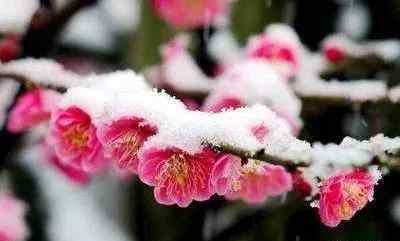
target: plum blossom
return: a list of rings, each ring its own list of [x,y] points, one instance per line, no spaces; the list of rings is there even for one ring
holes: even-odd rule
[[[10,194],[6,192],[2,192],[0,195],[0,241],[22,241],[26,239],[29,235],[29,231],[24,219],[25,214],[27,209],[25,203],[21,201],[16,199]]]
[[[251,58],[262,59],[266,61],[270,64],[285,78],[291,78],[298,72],[300,65],[301,46],[297,36],[292,29],[284,25],[275,24],[269,26],[264,33],[250,38],[246,50],[247,56]]]
[[[204,148],[200,153],[190,154],[180,149],[175,148],[159,149],[155,147],[151,147],[141,153],[140,158],[138,172],[140,179],[145,183],[154,187],[154,193],[156,201],[162,204],[169,205],[176,204],[180,207],[187,207],[193,200],[202,201],[209,199],[213,195],[213,191],[210,187],[210,175],[215,159],[215,153],[208,148]]]
[[[58,157],[55,152],[53,148],[45,141],[41,144],[41,150],[45,159],[46,160],[48,164],[52,166],[62,174],[69,180],[74,183],[80,185],[84,185],[88,184],[91,178],[90,174],[80,169],[68,164],[63,163]]]
[[[150,125],[143,119],[135,117],[123,117],[109,124],[101,125],[97,131],[98,138],[105,148],[106,154],[108,156],[115,160],[117,168],[128,171],[133,173],[137,173],[138,161],[138,154],[143,144],[148,138],[156,133],[156,128]]]
[[[52,114],[49,139],[51,144],[54,145],[55,151],[57,155],[63,163],[73,166],[87,172],[95,172],[104,168],[107,164],[102,146],[96,135],[96,128],[92,122],[91,117],[83,110],[75,106],[71,106],[64,109],[59,109]]]
[[[322,222],[329,227],[335,227],[343,220],[350,220],[355,214],[358,211],[365,207],[367,203],[373,199],[374,190],[374,186],[376,183],[376,179],[368,171],[361,169],[354,169],[354,170],[343,172],[327,179],[323,182],[320,190],[319,209],[319,214]]]
[[[260,203],[265,202],[268,198],[280,195],[291,190],[292,190],[292,176],[281,166],[274,165],[263,162],[257,160],[249,159],[247,163],[241,166],[241,160],[239,157],[231,155],[223,155],[214,165],[211,177],[211,182],[218,194],[223,195],[228,199],[236,199],[240,198],[249,203]]]
[[[58,102],[60,98],[60,94],[54,91],[50,90],[35,89],[25,93],[25,94],[18,98],[17,102],[10,112],[10,113],[7,125],[7,129],[11,132],[17,133],[24,131],[50,119],[51,111],[55,109],[55,106]]]
[[[237,192],[240,188],[240,183],[239,179],[241,175],[241,159],[235,155],[229,154],[225,154],[218,158],[218,159],[214,165],[211,174],[210,184],[215,190],[218,195],[224,195],[230,192]]]
[[[193,28],[197,27],[206,26],[213,23],[221,17],[227,14],[230,0],[151,0],[152,7],[153,7],[160,17],[171,25],[177,28]]]
[[[21,48],[18,35],[11,34],[7,34],[3,39],[0,39],[0,62],[7,62],[11,60],[16,58],[21,52]]]

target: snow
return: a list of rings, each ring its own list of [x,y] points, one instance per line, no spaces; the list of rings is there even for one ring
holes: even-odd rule
[[[396,86],[392,88],[389,91],[388,96],[391,101],[395,103],[399,102],[400,100],[400,86]]]
[[[195,61],[190,55],[187,50],[187,46],[189,42],[188,35],[178,35],[175,39],[163,46],[161,50],[164,57],[164,61],[161,67],[165,82],[177,91],[181,91],[187,93],[207,93],[213,88],[214,81],[206,76],[199,67]],[[174,44],[178,45],[178,47],[173,47]],[[171,53],[167,52],[171,50]]]
[[[299,74],[298,78],[293,87],[296,93],[304,97],[317,97],[340,98],[355,102],[376,101],[386,97],[387,93],[387,87],[385,82],[380,80],[354,80],[347,82],[341,82],[336,80],[326,81],[318,77],[318,75],[311,72],[307,73],[304,72]]]
[[[76,14],[67,25],[65,30],[63,32],[61,38],[62,43],[73,46],[77,46],[86,49],[94,51],[108,52],[114,49],[116,45],[116,42],[112,35],[112,31],[107,25],[107,23],[101,11],[96,7],[91,7],[87,9]]]
[[[336,29],[341,32],[355,39],[360,39],[367,34],[371,24],[371,17],[368,9],[363,2],[356,0],[351,0],[354,1],[350,4],[344,4],[340,7],[337,21],[336,22]]]
[[[216,59],[220,63],[226,65],[232,64],[239,61],[243,56],[244,54],[238,43],[231,32],[226,29],[222,29],[213,34],[209,41],[208,51],[212,57]]]
[[[0,63],[0,74],[13,74],[24,77],[24,78],[33,82],[39,85],[61,87],[68,87],[78,85],[79,81],[79,76],[71,72],[64,69],[61,65],[56,62],[52,60],[46,59],[42,59],[24,58],[26,59],[14,60],[2,65]]]
[[[113,95],[104,91],[93,88],[81,87],[75,87],[69,89],[63,96],[59,104],[58,103],[58,108],[63,109],[74,106],[78,107],[88,114],[93,120],[101,118],[106,115],[106,104],[112,99]]]
[[[0,127],[3,127],[7,117],[7,113],[8,109],[13,102],[14,98],[16,95],[18,90],[19,84],[15,82],[12,80],[4,79],[0,79]]]
[[[312,159],[312,155],[311,151],[312,151],[310,143],[300,140],[296,138],[291,135],[281,134],[277,134],[279,135],[271,136],[268,140],[265,149],[265,154],[269,156],[283,160],[289,160],[295,163],[310,163]]]
[[[208,97],[205,106],[208,103],[213,103],[217,100],[223,97],[236,97],[249,105],[256,104],[264,104],[274,109],[284,109],[294,116],[299,116],[301,109],[301,102],[295,95],[289,86],[282,80],[277,72],[270,66],[261,60],[246,60],[235,65],[230,68],[219,78],[217,86],[213,90]]]
[[[118,94],[124,93],[135,92],[143,90],[151,90],[150,86],[146,82],[143,76],[138,74],[131,70],[121,70],[110,73],[97,75],[94,74],[85,78],[82,82],[82,84],[101,90]]]
[[[334,34],[326,37],[322,43],[322,46],[334,46],[340,49],[344,50],[345,53],[353,57],[364,57],[368,55],[375,55],[383,59],[384,61],[391,62],[395,61],[400,55],[400,40],[381,40],[367,41],[359,43],[356,42],[346,36],[342,34]]]
[[[36,0],[0,0],[0,33],[24,33],[26,30],[30,22],[32,17],[36,11],[39,7],[39,2]]]

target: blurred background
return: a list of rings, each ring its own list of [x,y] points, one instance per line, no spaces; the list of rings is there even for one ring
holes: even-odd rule
[[[20,149],[21,140],[2,129],[0,157],[3,164],[2,177],[18,196],[29,204],[28,220],[31,231],[31,241],[185,241],[189,240],[238,241],[257,240],[280,241],[287,240],[300,241],[321,240],[332,241],[337,240],[390,241],[400,240],[400,172],[392,171],[376,189],[375,200],[351,220],[333,229],[324,226],[320,223],[317,211],[313,209],[296,194],[271,200],[267,204],[253,207],[240,202],[228,202],[218,198],[202,203],[195,203],[185,209],[163,206],[155,202],[150,188],[133,180],[127,182],[108,175],[96,177],[87,188],[72,186],[53,170],[46,170],[34,164],[38,155],[28,148]],[[174,29],[158,17],[147,0],[98,0],[74,14],[56,38],[38,38],[42,41],[31,40],[34,46],[24,55],[54,58],[67,68],[82,74],[94,72],[100,73],[128,67],[138,72],[161,61],[158,47],[183,30]],[[325,0],[321,1],[303,0],[235,0],[232,7],[229,26],[237,40],[244,46],[249,36],[262,32],[269,23],[282,22],[291,25],[297,32],[303,44],[311,50],[319,51],[321,41],[330,33],[341,32],[355,40],[400,38],[400,0]],[[400,135],[400,109],[393,105],[376,105],[357,108],[351,105],[334,105],[327,107],[322,103],[304,103],[304,110],[302,115],[305,125],[299,137],[307,141],[338,142],[348,135],[357,138],[365,138],[381,132],[391,137]],[[22,22],[14,25],[15,28],[23,28],[24,18],[29,20],[39,3],[54,11],[70,4],[68,0],[41,1],[29,0],[0,0],[0,25],[8,23],[1,16],[14,11],[14,17]],[[212,67],[215,62],[206,52],[207,41],[215,29],[211,27],[196,29],[189,31],[195,41],[191,45],[192,54],[205,73],[212,73]],[[390,73],[391,84],[400,82],[400,66],[398,60]]]

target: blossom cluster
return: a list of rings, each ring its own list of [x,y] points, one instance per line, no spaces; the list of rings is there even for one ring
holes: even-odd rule
[[[276,112],[264,105],[257,104],[250,107],[222,108],[220,112],[192,111],[182,102],[164,92],[151,89],[142,77],[131,71],[121,71],[113,73],[84,77],[73,75],[56,64],[48,61],[28,59],[11,62],[2,66],[3,71],[16,71],[21,75],[31,76],[37,84],[69,87],[65,94],[43,89],[33,89],[21,96],[11,111],[7,125],[9,131],[20,132],[41,124],[48,125],[48,132],[41,145],[44,155],[50,163],[77,184],[86,184],[92,176],[113,166],[122,177],[136,175],[146,184],[154,187],[154,195],[158,203],[169,205],[176,204],[181,207],[187,207],[193,200],[205,201],[215,194],[223,196],[228,200],[241,199],[248,203],[261,203],[272,197],[294,190],[302,191],[305,196],[319,197],[319,202],[313,204],[319,208],[322,222],[329,226],[335,226],[342,220],[348,220],[372,199],[373,189],[381,174],[377,168],[364,168],[376,157],[386,161],[392,157],[387,153],[395,153],[400,147],[400,140],[377,136],[368,141],[360,142],[349,138],[339,145],[332,144],[326,145],[317,144],[311,145],[294,137],[290,124]],[[306,163],[308,167],[299,167],[293,172],[280,165],[273,164],[251,157],[259,153],[280,160],[291,160],[291,164]],[[41,66],[61,76],[52,83],[48,76],[39,76]],[[25,61],[37,64],[38,69],[23,69]],[[247,64],[258,66],[260,62],[256,61]],[[247,158],[234,153],[246,153]]]

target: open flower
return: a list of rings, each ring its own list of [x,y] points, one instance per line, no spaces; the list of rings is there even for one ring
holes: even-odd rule
[[[263,203],[270,197],[278,196],[292,190],[292,180],[291,176],[282,166],[274,165],[256,160],[249,159],[247,164],[241,167],[241,174],[237,190],[226,194],[227,199],[233,199],[242,198],[245,202],[252,203]]]
[[[55,107],[58,102],[60,95],[54,91],[50,90],[35,89],[30,91],[19,97],[15,105],[11,110],[7,125],[7,129],[11,132],[17,133],[24,131],[50,119],[51,112]]]
[[[209,199],[214,192],[209,186],[211,170],[215,161],[215,155],[213,151],[207,148],[198,153],[192,155],[182,150],[176,148],[158,149],[153,147],[146,150],[140,155],[140,159],[138,171],[139,176],[142,181],[147,184],[154,187],[154,194],[157,202],[167,205],[176,204],[181,207],[187,207],[193,200],[202,201]]]
[[[59,109],[53,113],[50,128],[50,141],[53,146],[54,144],[55,151],[60,160],[67,165],[71,165],[75,167],[83,170],[86,172],[95,172],[104,168],[107,163],[103,153],[103,148],[96,135],[96,128],[93,124],[89,115],[81,109],[75,106],[72,106],[65,109]]]
[[[156,133],[156,128],[151,126],[142,119],[134,117],[126,117],[105,125],[101,126],[97,131],[99,139],[105,148],[107,156],[109,156],[115,160],[116,165],[119,169],[126,170],[132,173],[137,173],[138,161],[138,153],[144,143],[148,138]]]
[[[211,174],[210,184],[215,191],[219,195],[224,195],[230,192],[237,192],[240,188],[240,181],[239,181],[241,174],[241,159],[234,155],[229,154],[225,154],[218,158],[218,159],[214,165]]]
[[[53,148],[45,141],[44,141],[41,146],[42,152],[44,157],[48,164],[52,166],[58,171],[72,182],[80,185],[84,185],[88,184],[91,178],[89,173],[86,172],[79,168],[74,167],[74,166],[63,163],[57,156]]]
[[[0,193],[0,241],[21,241],[26,239],[29,234],[29,232],[26,224],[24,218],[26,212],[26,208],[25,204],[21,201],[14,198],[11,194],[2,192],[4,193]]]
[[[171,25],[177,28],[192,28],[204,26],[211,24],[220,17],[227,13],[228,7],[230,0],[151,0],[152,5],[155,10],[159,15],[160,17]]]
[[[345,172],[331,177],[324,181],[320,190],[319,213],[321,220],[324,224],[330,227],[335,227],[343,220],[350,220],[354,215],[358,211],[365,207],[367,203],[373,199],[374,187],[376,181],[369,172],[361,169],[356,169],[349,172]]]

